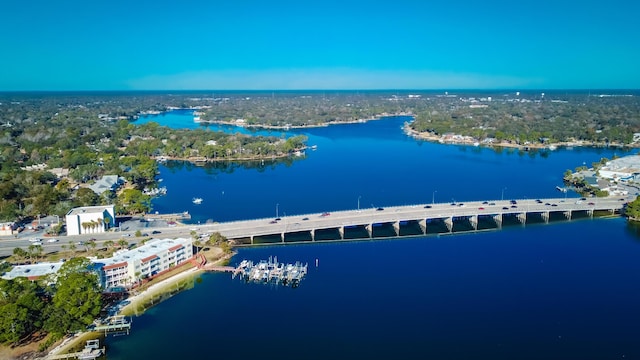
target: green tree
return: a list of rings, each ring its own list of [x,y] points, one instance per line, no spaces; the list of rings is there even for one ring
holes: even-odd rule
[[[58,335],[63,335],[71,332],[84,330],[98,315],[102,306],[102,300],[98,277],[96,273],[90,269],[90,261],[82,257],[77,257],[65,262],[59,270],[55,287],[55,291],[45,324],[45,328],[52,333]]]
[[[628,218],[629,220],[636,221],[640,221],[640,197],[638,197],[633,201],[628,203],[625,210],[625,214]]]
[[[43,322],[43,311],[45,304],[37,294],[42,291],[38,284],[23,277],[10,280],[0,279],[0,321],[0,343],[14,343],[25,336],[41,327]]]

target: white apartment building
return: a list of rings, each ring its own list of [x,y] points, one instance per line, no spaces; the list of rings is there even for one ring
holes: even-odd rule
[[[115,205],[107,205],[105,206],[95,206],[74,208],[66,214],[66,225],[67,235],[73,235],[99,233],[104,232],[115,225]]]
[[[130,286],[139,280],[153,276],[189,260],[193,255],[192,239],[180,238],[176,239],[153,239],[147,242],[146,244],[131,250],[122,250],[115,253],[113,257],[105,259],[98,259],[92,260],[96,269],[99,270],[101,285],[106,289],[114,287],[125,287]]]

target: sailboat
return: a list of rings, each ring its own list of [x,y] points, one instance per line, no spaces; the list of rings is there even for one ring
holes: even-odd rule
[[[194,204],[198,205],[202,203],[203,199],[201,198],[193,198],[192,200],[193,204]]]

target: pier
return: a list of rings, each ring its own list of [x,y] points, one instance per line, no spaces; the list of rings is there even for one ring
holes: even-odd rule
[[[125,333],[128,335],[130,331],[131,325],[131,321],[124,316],[120,315],[116,315],[107,319],[105,323],[98,325],[93,328],[94,331],[104,331],[105,335],[112,333],[116,333],[121,334]]]
[[[204,231],[217,231],[240,246],[247,245],[298,243],[325,241],[345,241],[450,234],[501,229],[505,226],[517,225],[522,226],[538,223],[546,223],[621,214],[627,202],[631,200],[624,197],[586,198],[561,198],[500,200],[422,204],[401,206],[371,208],[290,216],[284,216],[278,219],[270,218],[228,222],[201,226]]]
[[[52,355],[47,356],[43,359],[47,360],[70,359],[75,359],[86,360],[95,359],[107,353],[104,347],[100,348],[99,345],[99,340],[87,340],[85,347],[82,351],[78,352],[64,354]]]
[[[277,258],[270,258],[267,260],[263,260],[257,263],[252,261],[244,260],[233,270],[233,278],[238,277],[248,282],[250,281],[260,283],[271,283],[280,284],[286,286],[297,287],[300,283],[307,273],[308,265],[297,262],[293,264],[278,263]]]

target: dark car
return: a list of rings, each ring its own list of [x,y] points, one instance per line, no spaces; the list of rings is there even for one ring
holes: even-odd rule
[[[160,234],[161,232],[157,230],[155,230],[150,233],[152,234]]]
[[[306,221],[310,219],[307,217],[302,218],[303,221]]]
[[[505,207],[507,206],[501,208],[504,210],[509,210],[509,207]]]
[[[278,222],[275,220],[273,220],[268,223],[272,224],[276,224]]]
[[[276,221],[280,221],[281,219],[282,218],[278,217],[274,219]]]
[[[592,202],[591,202],[590,202],[587,204],[592,206],[596,204]]]
[[[382,211],[385,209],[381,207],[379,207],[375,210],[378,211]]]
[[[482,204],[487,205],[488,203],[488,201],[484,201],[483,203],[482,201]]]
[[[329,212],[325,212],[321,214],[321,217],[325,217],[330,215],[330,213]]]
[[[517,204],[517,201],[515,200],[510,200],[510,204]]]
[[[424,207],[425,209],[429,209],[433,207],[430,205],[425,205]]]

